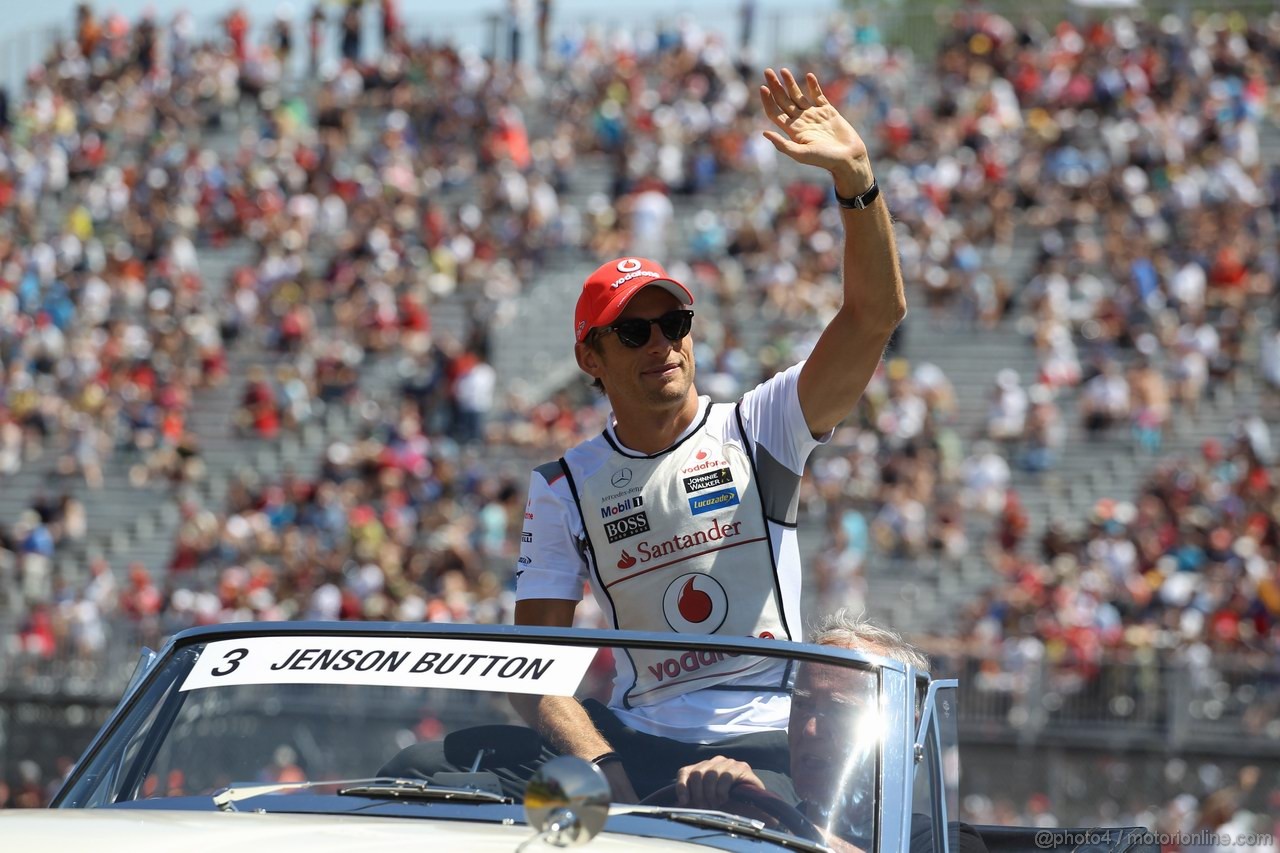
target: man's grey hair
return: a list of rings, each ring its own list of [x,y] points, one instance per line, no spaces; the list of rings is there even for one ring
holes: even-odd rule
[[[919,650],[904,640],[899,633],[875,624],[844,607],[837,611],[820,619],[813,627],[811,641],[816,644],[851,648],[875,653],[925,672],[930,668],[928,658]]]

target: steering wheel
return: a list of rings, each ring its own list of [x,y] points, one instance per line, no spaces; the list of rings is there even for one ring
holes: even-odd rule
[[[774,794],[752,784],[738,783],[731,789],[729,799],[722,810],[757,819],[757,814],[762,815],[767,827],[772,829],[781,828],[792,835],[824,845],[828,843],[818,828],[796,808]],[[678,807],[676,783],[672,783],[652,793],[640,800],[640,804],[664,807]]]

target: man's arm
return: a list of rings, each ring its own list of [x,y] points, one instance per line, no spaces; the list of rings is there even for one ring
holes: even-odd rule
[[[852,411],[877,368],[891,335],[908,312],[891,221],[884,199],[876,199],[864,210],[841,209],[845,235],[842,306],[822,333],[799,378],[798,394],[808,427],[815,436],[825,435]],[[806,75],[807,92],[803,91],[791,72],[784,68],[780,75],[767,68],[760,96],[765,113],[781,132],[767,130],[764,134],[778,150],[800,163],[817,166],[832,173],[837,194],[848,199],[866,193],[874,181],[865,142],[827,99],[815,75]]]
[[[578,700],[572,697],[544,696],[512,694],[510,698],[514,708],[528,724],[542,735],[556,751],[590,760],[613,751],[612,747],[595,726]],[[526,599],[516,603],[514,624],[557,627],[568,627],[572,625],[577,602],[557,599]],[[620,761],[609,761],[600,765],[610,783],[614,800],[620,802],[635,802],[637,797]]]
[[[514,618],[515,624],[554,627],[570,627],[586,580],[584,557],[574,543],[574,533],[568,511],[551,486],[563,475],[563,470],[556,462],[535,469],[531,477],[520,549],[520,563],[516,572],[517,600]],[[579,702],[572,697],[546,697],[516,694],[510,697],[513,707],[557,751],[590,760],[613,751],[608,742],[597,730]],[[635,801],[635,793],[619,762],[608,762],[601,766],[612,785],[614,798],[619,801]]]
[[[527,599],[516,602],[514,618],[515,624],[522,625],[556,627],[570,627],[573,623],[577,602],[572,600],[550,599]]]

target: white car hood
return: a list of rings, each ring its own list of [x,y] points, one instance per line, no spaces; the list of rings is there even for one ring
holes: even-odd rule
[[[532,834],[527,826],[450,820],[285,814],[269,814],[147,810],[61,809],[0,811],[0,836],[5,850],[101,853],[251,853],[258,850],[279,853],[391,853],[396,850],[417,853],[511,853]],[[586,845],[595,853],[632,853],[642,847],[647,851],[691,851],[696,845],[662,839],[603,833]],[[535,845],[531,850],[555,851],[550,845]]]

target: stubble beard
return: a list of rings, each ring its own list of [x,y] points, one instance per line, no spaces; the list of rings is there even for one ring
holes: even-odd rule
[[[646,388],[648,401],[654,405],[669,406],[681,403],[686,399],[693,384],[693,372],[692,365],[685,363],[680,366],[676,375],[656,388]]]

